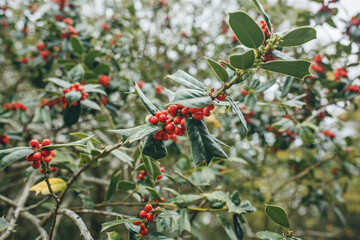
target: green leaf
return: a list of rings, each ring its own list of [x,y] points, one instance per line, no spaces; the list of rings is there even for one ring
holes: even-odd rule
[[[290,225],[288,217],[284,209],[278,206],[272,205],[265,205],[265,211],[267,215],[271,220],[280,225],[287,228],[290,228]]]
[[[231,197],[230,197],[232,202],[237,206],[239,206],[241,202],[241,197],[240,193],[236,190],[232,193]]]
[[[82,44],[78,38],[76,37],[71,37],[70,42],[74,52],[80,54],[82,54],[83,50],[83,48]]]
[[[282,37],[282,41],[279,43],[279,47],[283,47],[296,46],[300,45],[317,38],[315,29],[311,27],[302,27],[293,30],[289,32],[285,35]]]
[[[228,101],[230,104],[232,108],[233,113],[237,115],[239,118],[242,124],[246,130],[246,132],[248,132],[247,123],[241,111],[237,105],[234,101],[230,96],[227,96]]]
[[[232,227],[228,221],[222,216],[218,214],[217,213],[217,217],[220,222],[224,228],[224,229],[228,236],[231,240],[237,240],[237,237]]]
[[[107,233],[108,240],[123,240],[123,239],[119,233],[115,232],[107,232],[106,235]]]
[[[85,57],[84,60],[85,66],[86,64],[89,68],[93,68],[92,67],[95,61],[96,57],[98,57],[101,53],[100,51],[96,50],[92,50],[88,52]]]
[[[141,221],[139,222],[143,221],[143,220],[135,218],[130,218],[128,219],[119,219],[112,221],[106,222],[102,224],[101,232],[102,232],[112,227],[122,224],[127,223],[131,223],[135,221]]]
[[[155,133],[163,129],[163,125],[159,124],[155,125],[148,123],[147,124],[128,129],[114,130],[109,130],[123,136],[126,141],[124,144],[129,144],[136,141],[141,139],[147,136]]]
[[[175,204],[187,204],[198,200],[204,198],[204,196],[195,194],[184,194],[176,196],[173,200]]]
[[[1,159],[0,160],[0,172],[5,169],[8,165],[18,160],[23,159],[28,155],[34,153],[34,150],[29,147],[19,150],[17,148],[13,148],[14,151],[11,152],[6,155]]]
[[[253,65],[255,61],[255,51],[252,49],[251,49],[239,54],[230,55],[230,59],[229,57],[230,63],[234,68],[245,70],[253,66]]]
[[[163,234],[164,233],[156,232],[152,232],[148,235],[148,239],[155,240],[174,240],[174,238],[169,237]]]
[[[303,126],[302,127],[301,125],[297,127],[297,131],[303,142],[306,146],[310,146],[314,142],[315,138],[312,132],[309,127]]]
[[[93,71],[97,74],[105,74],[110,72],[110,66],[107,64],[103,63],[99,63],[94,69]]]
[[[81,100],[81,104],[91,109],[92,109],[96,110],[101,111],[101,107],[95,102],[91,100],[87,99],[86,99],[82,101]]]
[[[256,233],[257,237],[258,237],[263,240],[280,240],[285,239],[280,234],[272,232],[266,231],[261,231]]]
[[[238,40],[244,45],[249,48],[253,48],[255,49],[259,47],[264,43],[265,37],[263,32],[256,22],[245,12],[241,11],[239,11],[235,12],[229,13],[229,24]]]
[[[15,226],[14,224],[11,224],[6,221],[4,217],[1,217],[0,220],[0,232],[10,227]]]
[[[289,129],[294,126],[294,121],[290,119],[286,118],[282,118],[278,121],[276,121],[276,122],[272,124],[272,128],[273,128],[278,131],[282,132],[288,129]]]
[[[94,92],[99,93],[105,95],[107,95],[106,92],[101,89],[100,89],[102,85],[98,84],[88,84],[84,85],[84,92]]]
[[[13,147],[15,148],[3,149],[5,150],[0,150],[0,162],[2,158],[9,154],[13,152],[24,150],[26,150],[30,148],[28,147]]]
[[[132,182],[128,181],[119,181],[119,182],[117,186],[117,190],[121,191],[125,191],[132,190],[136,188],[136,184]]]
[[[159,194],[154,188],[146,186],[138,186],[144,188],[150,193],[150,195],[155,199],[160,200],[161,198]]]
[[[254,108],[256,106],[257,100],[256,96],[252,94],[250,94],[246,96],[245,99],[245,106],[248,108]]]
[[[113,173],[111,176],[111,178],[105,197],[105,201],[108,201],[110,199],[114,192],[119,181],[120,181],[121,175],[121,171],[120,169],[117,173]]]
[[[281,98],[285,98],[289,92],[293,83],[294,79],[293,77],[287,77],[283,86],[282,85]]]
[[[272,79],[274,80],[265,81],[267,82],[262,83],[255,88],[255,92],[257,93],[261,93],[265,91],[276,83],[276,79]]]
[[[179,220],[179,228],[185,230],[189,232],[191,232],[191,227],[189,219],[188,212],[186,208],[181,208],[180,210],[180,214],[181,218]]]
[[[52,150],[67,147],[76,146],[85,147],[89,140],[90,141],[93,137],[95,135],[91,135],[91,136],[85,138],[77,141],[72,142],[65,144],[54,144],[42,147],[41,149],[43,150],[46,149]]]
[[[193,118],[187,118],[185,122],[186,127],[190,144],[192,156],[196,166],[205,160],[208,165],[212,159],[217,158],[224,159],[228,159],[226,154],[219,146],[214,139],[214,138],[209,132],[204,122]]]
[[[131,157],[127,154],[124,152],[117,149],[116,149],[112,151],[111,154],[120,160],[131,165],[132,167],[133,165],[133,161],[134,161],[132,157]]]
[[[240,215],[236,214],[234,214],[233,217],[234,226],[235,230],[235,233],[238,239],[242,240],[244,237],[244,229],[241,222]]]
[[[82,96],[81,92],[77,91],[72,91],[68,92],[65,96],[69,103],[70,104],[71,104],[80,100]]]
[[[259,1],[260,0],[252,0],[252,2],[253,2],[257,9],[260,13],[266,24],[268,29],[271,34],[273,33],[272,31],[272,27],[269,16],[268,15],[265,11],[263,7]]]
[[[57,78],[48,78],[47,80],[63,88],[67,88],[66,89],[70,88],[70,83],[61,79]]]
[[[153,159],[152,157],[142,154],[142,158],[146,171],[149,175],[155,181],[158,175],[159,177],[162,174],[160,170],[160,168],[158,162]]]
[[[210,58],[206,58],[206,60],[219,79],[223,82],[228,82],[229,80],[229,76],[226,70],[217,62]]]
[[[148,99],[136,83],[135,84],[135,88],[137,93],[141,99],[148,111],[153,115],[155,115],[155,113],[159,111],[157,107]]]
[[[81,64],[78,64],[75,66],[68,72],[67,77],[68,78],[70,82],[74,83],[75,82],[81,82],[83,78],[84,74],[84,70]]]
[[[263,63],[261,66],[262,69],[279,73],[291,76],[302,79],[307,76],[311,75],[309,68],[310,68],[311,62],[302,60],[288,61],[284,61],[278,60],[276,61],[270,61],[266,63]]]
[[[180,89],[175,92],[175,96],[172,102],[172,104],[177,104],[182,105],[188,108],[200,108],[208,106],[212,104],[212,100],[207,93],[202,91],[191,89]]]
[[[163,140],[157,140],[153,137],[155,136],[149,135],[145,140],[143,149],[142,154],[144,154],[151,157],[156,160],[166,157],[168,153],[165,145]]]
[[[199,81],[187,73],[181,70],[178,70],[177,72],[171,75],[168,75],[167,77],[184,86],[187,88],[191,89],[195,89],[197,90],[206,92],[206,89],[204,85]]]

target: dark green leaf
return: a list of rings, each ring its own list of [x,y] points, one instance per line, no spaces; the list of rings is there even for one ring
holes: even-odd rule
[[[239,54],[230,55],[230,63],[234,68],[245,70],[253,66],[253,65],[255,61],[255,51],[252,49],[251,49]]]
[[[152,157],[142,154],[142,158],[146,171],[149,175],[155,181],[158,175],[159,177],[162,174],[160,170],[160,168],[158,162],[153,159]]]
[[[120,169],[117,173],[113,173],[111,176],[111,178],[105,197],[105,201],[109,200],[113,194],[115,190],[117,185],[121,178],[121,171]]]
[[[265,22],[270,33],[272,34],[272,25],[270,21],[270,19],[268,15],[265,11],[259,0],[252,0],[252,1],[260,13]]]
[[[167,77],[184,86],[187,88],[191,89],[195,89],[197,90],[206,92],[206,89],[204,85],[199,81],[187,73],[181,70],[178,70],[177,72],[171,75],[168,75]]]
[[[188,108],[200,108],[208,106],[212,104],[212,100],[207,93],[202,91],[191,89],[180,89],[175,92],[175,96],[172,102],[172,104],[177,104],[182,105]]]
[[[83,78],[84,74],[84,70],[81,64],[78,64],[70,70],[67,75],[67,79],[68,78],[70,82],[74,83],[75,82],[81,82]]]
[[[163,140],[157,140],[151,135],[145,139],[143,150],[141,153],[151,157],[156,160],[166,157],[168,152]]]
[[[94,69],[93,71],[97,74],[105,74],[110,72],[110,66],[104,63],[99,63]]]
[[[48,78],[48,82],[49,81],[63,88],[67,88],[66,89],[70,88],[70,83],[61,79],[57,78]]]
[[[311,27],[302,27],[291,31],[284,36],[283,35],[282,40],[279,44],[279,47],[283,47],[296,46],[303,44],[309,41],[317,38],[315,29]]]
[[[289,228],[290,228],[290,225],[288,217],[284,209],[278,206],[272,205],[265,205],[265,211],[268,217],[276,223],[284,227]]]
[[[241,218],[240,220],[240,215],[236,214],[234,214],[233,217],[234,226],[235,230],[235,233],[238,239],[242,240],[244,236],[244,229],[242,225]]]
[[[255,88],[255,92],[257,93],[261,93],[265,91],[276,83],[276,79],[272,79],[274,80],[265,81],[267,82],[262,83]]]
[[[136,188],[136,184],[132,182],[128,181],[120,181],[118,184],[117,189],[120,191],[125,191],[132,190]]]
[[[154,199],[161,200],[161,198],[159,194],[154,188],[146,186],[141,186],[141,187],[146,189]]]
[[[179,195],[173,199],[174,203],[177,204],[187,204],[198,200],[204,197],[205,196],[193,194],[181,194],[183,195]]]
[[[282,88],[281,94],[281,98],[285,98],[289,92],[293,83],[294,78],[292,77],[287,77],[284,84]]]
[[[70,42],[74,52],[80,54],[82,54],[83,50],[83,48],[82,44],[78,38],[76,37],[71,37]]]
[[[81,92],[77,91],[72,91],[68,92],[65,96],[69,103],[70,104],[71,104],[80,100],[82,96]]]
[[[92,135],[90,136],[85,138],[77,141],[72,142],[65,144],[54,144],[42,147],[41,149],[47,149],[52,150],[66,147],[77,146],[83,147],[92,139],[94,135]]]
[[[235,113],[239,118],[242,124],[246,130],[246,132],[248,132],[247,123],[242,113],[237,105],[230,96],[227,96],[228,101],[230,104],[232,108],[233,113]]]
[[[112,221],[106,222],[102,224],[101,232],[102,232],[114,226],[115,226],[126,223],[130,223],[136,221],[143,221],[143,220],[135,218],[130,218],[128,219],[119,219]]]
[[[159,124],[157,125],[153,125],[149,123],[147,123],[147,124],[132,128],[128,129],[114,130],[109,130],[123,136],[126,141],[127,144],[129,144],[133,142],[143,138],[147,136],[155,133],[163,129],[163,125]]]
[[[206,60],[217,76],[222,82],[228,82],[229,80],[229,76],[226,70],[217,62],[210,58],[206,58]]]
[[[192,156],[196,166],[205,160],[208,165],[212,159],[217,158],[224,159],[228,159],[226,154],[219,146],[216,142],[213,137],[209,132],[204,122],[193,118],[187,118],[185,122],[186,127],[188,135],[190,142]]]
[[[90,68],[92,68],[92,67],[97,56],[98,56],[102,53],[100,51],[96,50],[92,50],[90,51],[86,54],[86,55],[84,59],[84,63]]]
[[[246,96],[245,99],[245,106],[248,108],[252,108],[256,106],[257,100],[256,96],[252,94],[250,94]]]
[[[288,61],[284,61],[278,60],[276,61],[272,61],[265,63],[264,62],[261,66],[262,69],[279,73],[291,76],[302,79],[307,76],[311,75],[309,68],[310,68],[311,62],[302,60]]]
[[[152,115],[156,115],[154,114],[159,111],[155,105],[148,99],[142,91],[137,84],[135,84],[135,88],[137,93],[141,99],[145,106]]]
[[[228,236],[231,240],[237,240],[236,234],[235,233],[232,227],[228,221],[222,216],[218,214],[217,213],[217,217],[220,222],[224,228],[224,229]]]
[[[241,197],[240,193],[236,190],[232,193],[231,197],[230,197],[232,202],[237,206],[239,206],[241,202]]]
[[[255,49],[259,47],[264,43],[265,37],[263,32],[256,22],[245,12],[241,11],[239,11],[235,12],[229,13],[229,24],[238,40],[244,45],[249,48],[253,48]]]
[[[306,146],[310,146],[314,142],[315,138],[312,132],[309,127],[299,125],[297,128],[298,133],[301,138],[303,142]]]
[[[79,193],[78,196],[81,200],[83,204],[83,207],[86,209],[94,209],[95,207],[95,205],[91,196],[87,194],[81,193]]]
[[[115,232],[107,232],[106,235],[107,233],[108,240],[123,240],[123,239],[119,233]]]
[[[0,232],[10,227],[14,226],[16,225],[11,224],[6,221],[4,217],[1,217],[0,220]]]
[[[14,151],[5,155],[1,160],[0,158],[0,172],[7,166],[12,163],[18,160],[23,159],[28,155],[34,153],[34,150],[29,147],[19,150],[17,148],[13,148]]]

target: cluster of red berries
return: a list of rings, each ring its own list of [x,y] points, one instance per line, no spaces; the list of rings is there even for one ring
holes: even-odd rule
[[[148,202],[150,200],[146,197],[144,197],[143,200],[144,202]],[[163,197],[161,197],[160,200],[161,202],[165,202],[167,200]],[[160,201],[157,199],[152,200],[156,203],[157,203]]]
[[[22,57],[24,58],[21,58],[19,62],[21,64],[25,64],[29,62],[27,61],[29,61],[27,57]]]
[[[10,140],[8,135],[6,134],[2,134],[4,135],[0,135],[0,143],[5,145],[8,144],[9,144],[9,140]]]
[[[70,18],[65,18],[61,21],[67,24],[68,25],[73,25],[73,20]]]
[[[351,85],[347,87],[346,90],[349,91],[350,91],[360,94],[360,87],[357,85]]]
[[[99,79],[98,83],[104,86],[104,87],[108,87],[110,84],[110,77],[104,74],[102,74]]]
[[[60,34],[61,35],[61,39],[70,38],[73,36],[77,37],[78,35],[78,33],[73,26],[69,26],[66,30],[65,32]]]
[[[266,24],[264,20],[261,20],[258,24],[262,30],[265,36],[265,40],[269,39],[270,37],[270,33]],[[263,62],[266,62],[276,60],[276,57],[272,55],[273,48],[272,50],[271,48],[265,53]],[[264,46],[266,46],[266,40],[264,43]],[[272,27],[273,29],[273,26]]]
[[[353,16],[350,21],[351,24],[357,26],[359,26],[360,24],[360,16],[357,17]]]
[[[14,111],[20,109],[23,111],[26,111],[27,109],[27,108],[23,103],[19,102],[11,102],[13,103],[3,104],[3,108],[5,109],[9,109],[10,111]]]
[[[88,93],[86,92],[82,92],[84,91],[84,87],[79,83],[77,82],[75,83],[70,85],[69,89],[63,88],[62,90],[64,94],[64,97],[62,98],[63,108],[65,109],[67,105],[68,102],[65,96],[68,93],[72,91],[77,91],[81,92],[82,96],[80,100],[79,101],[85,100],[88,96]],[[77,102],[73,102],[72,105],[72,106],[76,106],[77,104]]]
[[[317,53],[313,59],[313,60],[315,63],[310,66],[310,70],[313,71],[315,71],[319,76],[322,72],[323,74],[326,70],[322,65],[322,57],[318,52],[318,55]],[[313,79],[314,77],[312,76],[309,78]]]
[[[110,28],[110,26],[105,23],[101,25],[102,29],[105,31],[109,30]]]
[[[36,152],[26,156],[26,160],[32,162],[32,167],[36,169],[40,167],[41,162],[42,158],[46,163],[51,161],[55,155],[56,154],[56,150],[50,150],[46,149],[42,150],[41,148],[45,146],[51,145],[51,141],[48,139],[44,139],[40,145],[39,141],[36,139],[34,139],[30,141],[30,144],[31,148]]]
[[[324,132],[323,130],[323,134],[326,136],[331,137],[329,138],[334,139],[336,136],[337,135],[333,132],[329,130],[325,130]]]
[[[320,112],[316,117],[319,121],[323,120],[326,116],[327,115],[326,111],[322,111],[324,112]]]
[[[136,225],[140,225],[140,232],[138,232],[142,235],[146,235],[148,232],[147,228],[146,228],[149,222],[152,222],[154,219],[154,215],[151,211],[153,210],[153,206],[150,204],[146,204],[143,211],[142,209],[139,213],[140,218],[144,219],[147,222],[143,223],[139,221],[134,221],[133,224]],[[155,210],[160,209],[160,207],[156,207]],[[159,215],[157,214],[155,214],[155,215]]]
[[[273,133],[277,136],[283,136],[284,133],[290,137],[290,141],[292,142],[295,141],[295,133],[294,133],[291,131],[287,129],[288,130],[282,131],[278,131],[274,129],[270,126],[266,126],[265,129],[268,130],[268,131]]]
[[[48,56],[50,56],[51,52],[48,50],[44,49],[46,45],[45,43],[40,43],[36,45],[37,48],[42,58],[45,62],[48,62]]]
[[[154,137],[158,140],[167,140],[173,136],[173,135],[178,136],[183,136],[186,130],[185,126],[185,122],[186,118],[191,116],[197,120],[203,120],[205,115],[207,117],[211,115],[210,111],[214,109],[216,105],[212,104],[208,106],[203,108],[187,108],[181,105],[172,105],[166,110],[160,112],[156,112],[155,116],[151,116],[148,120],[151,124],[155,125],[159,124],[164,124],[164,128],[156,133]]]
[[[143,180],[147,175],[148,177],[148,173],[144,170],[141,170],[140,175],[139,173],[138,178],[139,180]],[[158,162],[160,169],[161,172],[165,172],[165,168],[163,167],[161,167],[161,163],[159,162]],[[158,177],[157,175],[157,180],[160,180],[163,176],[164,175],[159,175]]]
[[[341,67],[335,70],[335,76],[334,80],[337,81],[339,81],[341,77],[347,78],[348,76],[348,71],[346,71],[345,67]]]
[[[318,12],[326,12],[333,13],[334,9],[331,9],[327,4],[326,6],[324,2],[323,2],[321,7]],[[330,0],[329,4],[331,2]]]

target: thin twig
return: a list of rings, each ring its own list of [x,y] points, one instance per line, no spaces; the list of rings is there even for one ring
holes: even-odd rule
[[[202,189],[201,189],[197,186],[190,180],[182,174],[176,171],[175,172],[176,174],[182,178],[194,188],[199,192],[202,193],[204,193]]]
[[[120,216],[124,218],[132,218],[133,216],[126,215],[112,212],[105,211],[92,209],[76,209],[78,210],[72,210],[75,211],[73,212],[80,213],[97,214],[109,216]]]
[[[93,240],[93,238],[91,235],[84,222],[76,213],[68,209],[60,209],[59,208],[58,213],[61,214],[68,216],[78,227],[80,231],[82,237],[86,240]]]

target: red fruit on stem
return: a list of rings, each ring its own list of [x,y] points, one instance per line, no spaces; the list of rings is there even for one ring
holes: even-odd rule
[[[38,148],[39,146],[39,141],[36,139],[34,139],[30,141],[30,146],[33,148]]]
[[[181,124],[180,123],[182,119],[180,116],[176,116],[173,121],[175,125]]]
[[[56,150],[51,150],[50,153],[50,154],[53,158],[56,154]]]
[[[162,138],[162,130],[160,131],[155,133],[154,138],[157,140],[161,140]]]
[[[34,169],[38,169],[39,168],[41,163],[40,164],[40,160],[36,160],[38,161],[34,161],[32,164],[32,165]]]
[[[207,110],[208,108],[211,112],[211,110],[215,109],[215,105],[214,104],[210,104],[212,105],[207,106]]]
[[[148,120],[151,124],[156,125],[159,121],[159,119],[157,117],[153,116],[151,116]]]
[[[193,116],[196,120],[203,120],[204,118],[204,116],[202,112],[196,112],[198,113],[194,113]]]
[[[165,110],[161,111],[162,114],[167,115],[168,114],[167,110]]]
[[[202,112],[204,116],[208,117],[209,116],[211,115],[210,110],[208,108],[204,108]]]
[[[161,166],[161,162],[158,162],[159,168]]]
[[[146,175],[146,171],[145,170],[141,170],[141,174],[145,176]]]
[[[44,139],[42,142],[42,146],[46,146],[51,145],[51,141],[48,139]]]
[[[164,140],[168,140],[169,138],[168,134],[164,132],[163,131],[162,138]]]
[[[167,115],[163,114],[162,113],[159,117],[159,121],[161,122],[165,122],[167,119]]]
[[[141,223],[140,227],[141,229],[145,229],[145,224],[143,223]]]
[[[161,202],[165,202],[166,199],[163,197],[161,197]]]
[[[147,213],[151,212],[153,208],[151,204],[146,204],[144,208]]]
[[[189,112],[189,109],[187,108],[183,108],[181,111],[181,113],[182,115],[187,116]]]
[[[27,161],[32,161],[30,162],[34,161],[33,156],[33,154],[29,155],[27,155],[26,158]]]
[[[163,113],[159,112],[156,112],[155,115],[155,117],[159,118],[159,116]]]
[[[167,126],[167,125],[172,123],[172,119],[168,119],[167,121],[166,119],[165,126]]]
[[[152,222],[154,219],[154,215],[152,213],[148,213],[147,216],[147,221]]]
[[[223,95],[219,95],[216,99],[220,101],[223,101],[227,98]]]
[[[175,135],[180,135],[181,133],[181,128],[177,127],[176,127],[174,131]]]
[[[157,180],[160,180],[163,176],[164,175],[159,175],[158,177],[157,175]]]
[[[140,225],[142,223],[138,221],[134,221],[133,224],[136,225]]]
[[[52,159],[52,157],[48,156],[50,157],[43,157],[43,160],[46,162],[50,162]]]
[[[140,229],[140,233],[141,235],[145,235],[149,232],[148,231],[145,227],[144,229]]]
[[[167,127],[165,128],[167,133],[172,134],[173,134],[175,128],[174,124],[171,123],[165,126]]]
[[[57,170],[57,168],[55,167],[51,167],[50,171],[52,172],[56,172]]]
[[[44,150],[42,150],[41,153],[42,156],[46,157],[50,156],[51,153],[50,150],[46,149]]]
[[[139,174],[138,177],[139,180],[143,180],[144,176],[141,174]]]
[[[183,130],[185,130],[185,124],[186,118],[184,118],[180,121],[182,122],[180,123]]]
[[[164,166],[163,168],[162,166],[160,169],[161,172],[164,172],[165,170]]]
[[[247,96],[248,95],[248,91],[244,89],[241,89],[241,91],[242,95]]]
[[[198,109],[197,108],[191,108],[188,110],[192,113],[194,113],[198,112]]]
[[[34,161],[40,161],[42,156],[41,157],[41,153],[39,152],[37,152],[33,154],[33,157]]]
[[[147,216],[147,212],[143,210],[139,212],[139,216],[142,218],[146,218]]]

